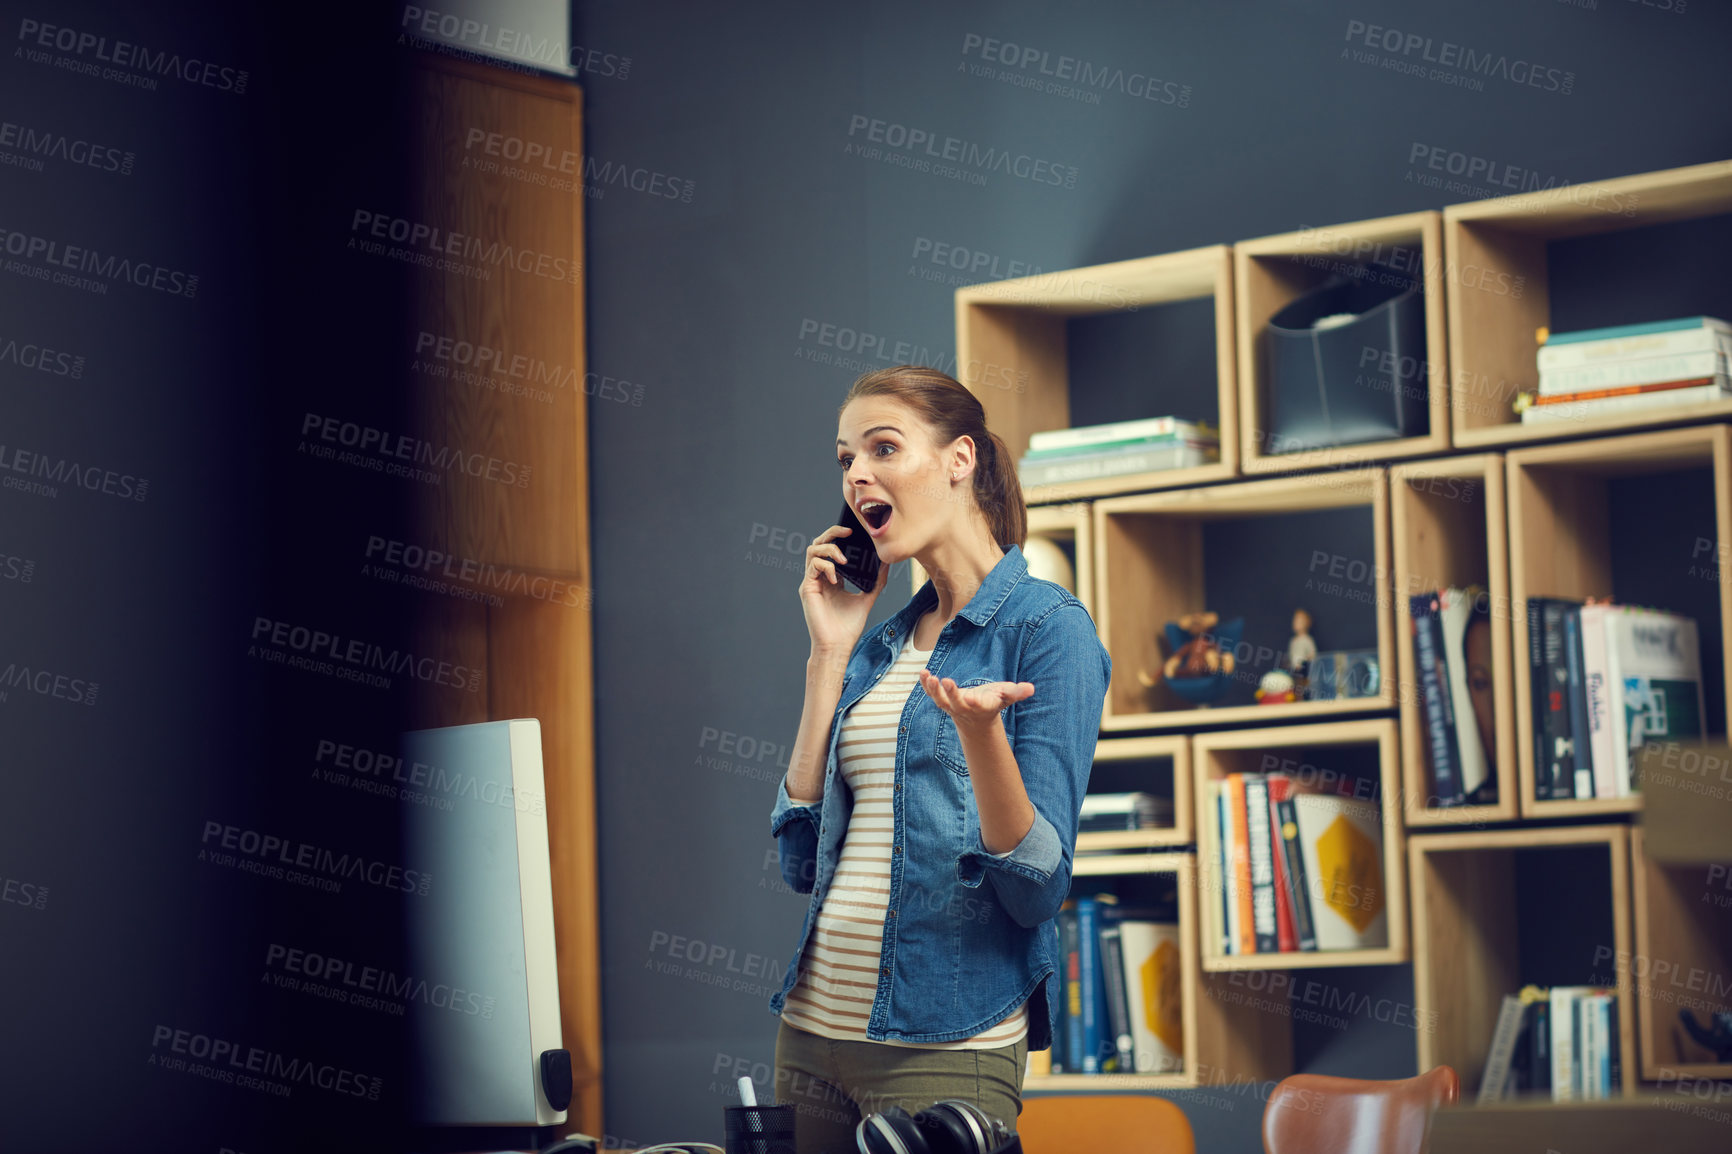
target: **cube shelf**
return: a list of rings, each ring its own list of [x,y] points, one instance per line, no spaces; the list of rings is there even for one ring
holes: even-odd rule
[[[1555,240],[1732,213],[1732,160],[1710,163],[1449,206],[1443,212],[1449,320],[1449,362],[1454,371],[1451,420],[1455,447],[1474,448],[1606,433],[1661,424],[1732,416],[1732,401],[1625,411],[1574,421],[1525,425],[1509,406],[1517,392],[1537,388],[1536,330],[1551,323],[1547,243]],[[1659,318],[1631,316],[1635,322]]]
[[[1094,551],[1092,545],[1092,519],[1087,502],[1073,502],[1065,504],[1030,506],[1027,510],[1027,529],[1030,537],[1042,536],[1058,544],[1071,560],[1076,584],[1075,595],[1092,616],[1094,612]],[[929,576],[917,559],[910,559],[911,579],[911,592],[918,592]]]
[[[1142,1091],[1192,1088],[1201,1084],[1205,1074],[1229,1070],[1236,1080],[1262,1080],[1285,1075],[1287,1058],[1272,1060],[1270,1056],[1291,1054],[1290,1023],[1286,1016],[1268,1014],[1213,994],[1219,981],[1199,970],[1197,947],[1197,875],[1194,855],[1187,852],[1130,856],[1077,858],[1072,871],[1074,878],[1130,877],[1141,874],[1176,873],[1178,884],[1181,968],[1181,998],[1184,1038],[1184,1069],[1164,1074],[1056,1074],[1029,1076],[1025,1081],[1024,1092],[1076,1091]]]
[[[1318,597],[1338,622],[1365,632],[1365,643],[1319,648],[1376,648],[1380,670],[1393,670],[1394,646],[1390,600],[1385,587],[1390,564],[1386,480],[1381,469],[1361,469],[1335,473],[1300,475],[1178,491],[1103,498],[1093,504],[1097,609],[1096,624],[1114,662],[1102,730],[1195,728],[1247,721],[1281,723],[1394,708],[1393,677],[1382,675],[1376,696],[1267,705],[1191,706],[1161,682],[1163,625],[1187,613],[1211,609],[1225,621],[1241,615],[1237,605],[1211,605],[1204,539],[1211,526],[1254,517],[1285,518],[1331,510],[1362,509],[1369,520],[1370,556],[1330,554],[1315,535],[1293,532],[1279,545],[1271,539],[1263,555],[1252,559],[1262,572],[1281,569],[1294,579],[1294,606],[1309,601],[1314,627],[1322,628]],[[1237,658],[1242,698],[1257,681],[1244,655],[1257,656],[1256,647],[1245,641]],[[1331,567],[1360,572],[1363,584],[1344,586],[1328,576]],[[1279,638],[1270,637],[1285,650],[1291,608],[1286,608]],[[1137,678],[1140,670],[1157,682],[1149,689]]]
[[[1609,526],[1609,487],[1611,482],[1690,469],[1700,470],[1712,507],[1713,525],[1702,525],[1693,543],[1702,556],[1692,560],[1688,542],[1670,562],[1676,575],[1685,576],[1693,566],[1708,578],[1705,589],[1717,587],[1718,620],[1698,620],[1704,678],[1721,682],[1721,719],[1732,704],[1732,651],[1720,645],[1720,670],[1714,675],[1714,640],[1732,620],[1732,567],[1724,563],[1732,543],[1732,426],[1714,424],[1522,448],[1510,451],[1505,457],[1510,547],[1510,591],[1521,813],[1527,817],[1561,817],[1628,812],[1641,808],[1641,797],[1577,799],[1538,799],[1536,793],[1526,611],[1527,598],[1539,596],[1574,598],[1621,596],[1613,583],[1614,547]],[[1717,696],[1705,687],[1711,733]]]
[[[1202,965],[1206,972],[1404,963],[1407,959],[1406,884],[1404,879],[1403,830],[1398,804],[1398,733],[1393,719],[1368,719],[1260,729],[1245,729],[1196,734],[1192,740],[1199,882],[1203,898],[1200,922]],[[1275,767],[1296,777],[1303,784],[1311,776],[1317,785],[1327,785],[1326,775],[1340,771],[1331,761],[1346,761],[1329,751],[1357,747],[1376,757],[1374,799],[1379,807],[1387,934],[1387,945],[1375,948],[1229,955],[1219,948],[1224,929],[1221,897],[1230,887],[1230,880],[1220,876],[1218,820],[1208,809],[1208,782],[1222,780],[1230,773],[1260,773]]]
[[[1408,840],[1413,916],[1413,964],[1419,1069],[1447,1063],[1459,1072],[1464,1102],[1476,1096],[1503,997],[1527,985],[1596,985],[1617,989],[1623,1096],[1635,1094],[1635,1015],[1628,967],[1618,964],[1630,951],[1629,831],[1626,825],[1579,826],[1417,834]],[[1549,892],[1569,884],[1569,892]]]
[[[1186,845],[1192,843],[1191,762],[1189,739],[1180,735],[1120,738],[1103,738],[1097,742],[1091,792],[1127,792],[1135,790],[1170,795],[1174,805],[1174,825],[1167,829],[1080,833],[1076,843],[1077,854],[1111,850],[1133,850]],[[1153,774],[1147,762],[1164,761],[1171,763],[1167,771],[1158,775],[1163,781],[1170,773],[1170,783],[1165,790],[1157,788],[1161,782],[1148,780]]]
[[[1732,1010],[1732,862],[1679,864],[1654,861],[1644,853],[1644,829],[1631,831],[1635,937],[1632,959],[1638,1006],[1637,1026],[1641,1079],[1675,1081],[1681,1078],[1732,1079],[1732,1062],[1717,1062],[1713,1053],[1690,1038],[1680,1024],[1679,1011],[1688,1007],[1703,1026],[1711,1026],[1713,1013]]]
[[[1151,306],[1207,298],[1214,304],[1217,414],[1221,440],[1220,460],[1207,465],[1027,488],[1023,496],[1031,503],[1074,500],[1105,494],[1194,484],[1233,477],[1237,471],[1237,411],[1234,397],[1233,278],[1231,246],[1216,245],[1179,252],[966,287],[956,291],[957,358],[962,379],[985,407],[988,426],[1018,455],[1027,449],[1031,433],[1070,427],[1071,413],[1067,321],[1077,318],[1127,312]],[[1146,416],[1169,415],[1156,398]]]
[[[1373,461],[1446,451],[1449,446],[1441,217],[1437,211],[1423,211],[1362,222],[1302,230],[1235,244],[1241,469],[1246,474],[1358,465]],[[1426,351],[1407,373],[1399,363],[1394,378],[1398,386],[1424,392],[1429,421],[1424,435],[1281,453],[1270,423],[1269,373],[1262,347],[1262,333],[1275,313],[1337,272],[1358,268],[1354,253],[1389,260],[1397,253],[1407,254],[1406,269],[1422,285],[1425,301]],[[1410,269],[1415,253],[1421,268]]]
[[[1504,463],[1500,454],[1479,454],[1400,464],[1391,468],[1390,483],[1394,565],[1393,578],[1401,732],[1404,811],[1409,826],[1452,825],[1513,820],[1518,816],[1513,667],[1511,648]],[[1498,788],[1496,805],[1433,806],[1424,736],[1424,701],[1416,672],[1415,644],[1407,598],[1435,589],[1478,584],[1486,588],[1492,614],[1491,659],[1493,684],[1494,736],[1486,751],[1495,761]]]

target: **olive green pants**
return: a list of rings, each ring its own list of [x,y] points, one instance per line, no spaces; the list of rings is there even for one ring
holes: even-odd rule
[[[1000,1120],[1014,1133],[1020,1109],[1027,1050],[1027,1039],[995,1049],[938,1050],[869,1041],[828,1039],[781,1022],[776,1045],[776,1104],[795,1106],[797,1154],[856,1154],[855,1128],[863,1116],[896,1105],[913,1114],[942,1099],[960,1099],[977,1105],[988,1117]]]

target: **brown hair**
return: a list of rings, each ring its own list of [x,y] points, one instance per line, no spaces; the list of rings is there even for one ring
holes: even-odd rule
[[[905,404],[931,428],[937,445],[947,445],[965,434],[975,442],[977,463],[972,479],[973,495],[999,545],[1026,544],[1027,515],[1014,456],[1002,439],[986,428],[984,409],[977,397],[954,378],[931,367],[905,364],[867,372],[854,382],[844,399],[842,408],[861,397],[887,397]]]

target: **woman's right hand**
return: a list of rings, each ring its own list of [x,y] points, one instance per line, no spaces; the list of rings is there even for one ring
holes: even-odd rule
[[[871,592],[851,593],[837,567],[846,560],[842,547],[835,542],[854,533],[850,526],[832,525],[817,536],[807,548],[804,574],[799,593],[813,651],[844,656],[852,652],[878,595],[887,584],[890,565],[880,564],[877,581]],[[867,536],[861,543],[865,549],[876,548]]]

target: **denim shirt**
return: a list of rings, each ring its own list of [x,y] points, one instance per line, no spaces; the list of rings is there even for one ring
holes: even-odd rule
[[[1016,847],[996,856],[982,842],[977,805],[956,724],[917,684],[902,711],[895,760],[891,868],[878,984],[865,1033],[878,1041],[943,1042],[966,1039],[1000,1022],[1044,989],[1045,1014],[1030,1005],[1028,1049],[1048,1049],[1059,1006],[1059,947],[1055,915],[1068,896],[1080,808],[1092,766],[1112,663],[1087,610],[1063,586],[1029,575],[1021,547],[1010,545],[968,603],[941,631],[926,668],[962,687],[1000,681],[1033,683],[1034,694],[1002,710],[1003,726],[1036,817]],[[832,725],[822,802],[804,806],[791,800],[784,777],[770,818],[784,878],[795,891],[811,895],[799,944],[769,1008],[780,1015],[837,867],[853,801],[837,757],[842,715],[889,670],[914,623],[938,602],[930,579],[897,614],[863,634],[850,656]]]

